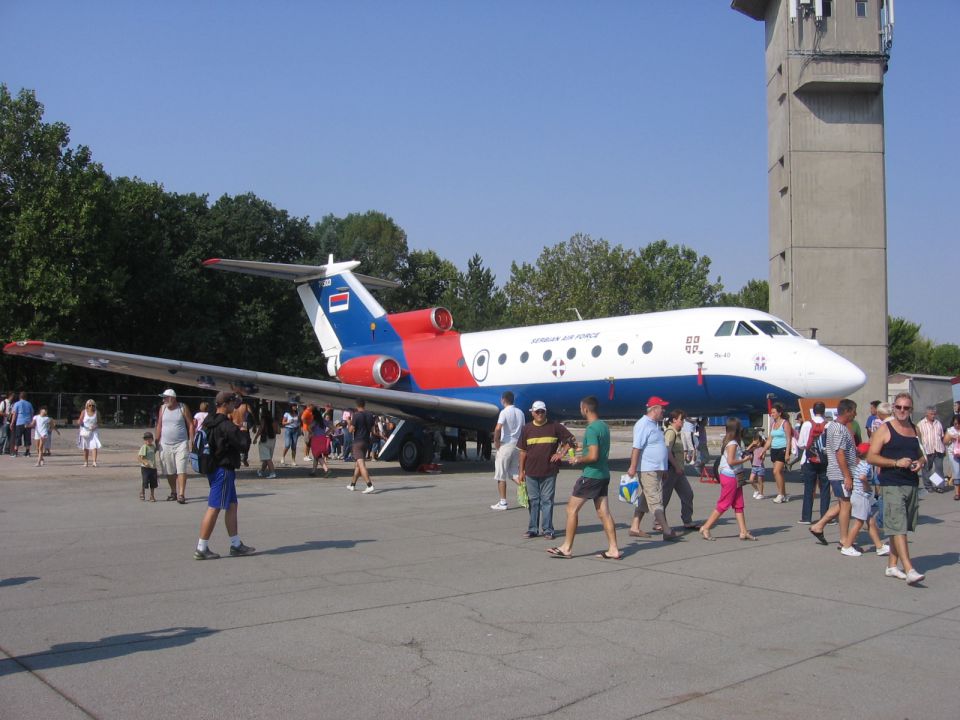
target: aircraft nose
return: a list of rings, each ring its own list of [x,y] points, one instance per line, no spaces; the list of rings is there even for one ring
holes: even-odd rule
[[[842,356],[824,347],[818,347],[814,353],[807,360],[807,397],[846,397],[857,391],[866,383],[867,377],[863,370]]]

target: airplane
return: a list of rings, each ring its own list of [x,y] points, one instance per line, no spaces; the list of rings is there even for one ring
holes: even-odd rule
[[[775,399],[790,407],[801,397],[846,396],[863,386],[867,377],[857,366],[768,313],[736,307],[709,307],[466,333],[455,331],[453,315],[443,307],[388,314],[370,291],[397,286],[395,282],[353,273],[359,261],[334,262],[332,255],[325,265],[314,266],[213,258],[202,263],[210,269],[293,281],[324,354],[332,380],[288,376],[30,340],[7,343],[4,353],[187,385],[211,391],[230,389],[243,395],[284,402],[344,405],[363,398],[368,410],[397,417],[400,421],[380,454],[383,460],[399,459],[402,468],[413,471],[432,456],[430,425],[490,431],[497,420],[502,392],[512,390],[521,410],[537,399],[546,402],[552,420],[580,419],[579,399],[592,394],[599,399],[603,418],[635,418],[643,414],[647,398],[656,394],[692,416],[764,413]]]

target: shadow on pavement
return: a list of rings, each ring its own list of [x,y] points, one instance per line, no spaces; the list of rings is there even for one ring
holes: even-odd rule
[[[203,627],[177,627],[139,633],[122,634],[104,637],[97,641],[64,643],[51,646],[49,650],[25,655],[14,656],[0,660],[0,677],[26,671],[46,670],[124,656],[135,653],[159,650],[187,645],[202,637],[217,633],[219,630]]]
[[[930,555],[915,557],[911,559],[921,573],[926,573],[932,570],[954,565],[960,562],[960,553],[956,552],[946,552],[936,555]]]
[[[340,540],[318,541],[310,541],[297,545],[283,546],[256,553],[259,555],[281,555],[314,550],[320,550],[336,548],[341,549],[352,548],[361,543],[370,543],[375,541],[371,539],[364,540]]]
[[[37,576],[24,576],[20,577],[13,577],[0,580],[0,587],[7,587],[25,584],[39,579]]]
[[[390,492],[399,491],[414,490],[435,488],[435,485],[421,485],[417,486],[410,486],[390,487],[382,489],[377,489],[375,494],[384,494]]]

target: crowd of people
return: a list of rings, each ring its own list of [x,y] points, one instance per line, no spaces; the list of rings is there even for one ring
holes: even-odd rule
[[[857,405],[846,398],[837,405],[835,418],[828,418],[824,403],[815,403],[809,416],[794,426],[782,404],[771,406],[767,431],[746,432],[737,418],[728,418],[713,471],[720,485],[719,499],[703,524],[694,522],[694,493],[684,466],[705,467],[709,461],[705,425],[656,395],[647,400],[645,413],[634,425],[629,466],[618,490],[636,505],[628,532],[631,537],[652,538],[641,526],[645,514],[653,515],[653,531],[668,543],[681,539],[686,531],[698,531],[704,540],[715,541],[711,531],[723,514],[732,509],[741,541],[757,541],[746,523],[744,486],[753,487],[753,500],[764,500],[765,459],[769,453],[777,489],[773,503],[789,503],[784,472],[799,462],[803,486],[800,520],[819,544],[828,545],[825,533],[829,525],[839,526],[838,548],[844,557],[859,557],[866,551],[857,541],[865,529],[877,556],[886,557],[886,575],[914,584],[924,578],[912,565],[906,535],[916,527],[921,496],[954,485],[954,500],[960,501],[960,402],[946,429],[929,406],[922,420],[914,424],[912,396],[901,392],[892,403],[873,402],[864,433],[856,419]],[[268,402],[254,404],[230,392],[218,393],[214,412],[202,401],[195,415],[171,389],[164,390],[154,432],[146,432],[136,457],[141,469],[140,500],[155,502],[159,475],[167,476],[170,500],[185,505],[187,480],[201,434],[215,457],[214,471],[207,473],[209,492],[195,559],[218,557],[207,544],[220,512],[224,511],[233,556],[254,552],[240,541],[237,529],[235,471],[248,464],[251,446],[257,446],[258,477],[276,478],[274,458],[278,434],[282,439],[281,466],[297,466],[298,447],[303,440],[303,462],[311,465],[310,475],[330,476],[330,459],[353,462],[349,491],[363,479],[366,494],[376,492],[367,466],[396,427],[390,418],[367,412],[363,401],[337,413],[331,405],[292,405],[276,420]],[[509,390],[501,395],[502,408],[489,440],[495,453],[494,474],[499,498],[490,508],[508,509],[507,483],[515,483],[529,511],[525,538],[557,538],[553,520],[557,476],[563,464],[583,468],[567,502],[564,541],[546,550],[552,558],[571,558],[580,509],[592,499],[608,544],[597,557],[619,561],[622,557],[608,503],[610,428],[600,417],[600,402],[594,397],[584,397],[579,406],[586,427],[581,445],[563,423],[550,420],[545,402],[536,400],[529,409],[530,422]],[[7,393],[0,403],[0,454],[33,456],[41,466],[53,432],[61,432],[45,407],[35,409],[25,393]],[[90,398],[77,417],[77,442],[85,467],[96,467],[100,440],[100,413]],[[674,494],[680,498],[680,528],[669,525],[666,510]],[[466,438],[462,432],[455,438],[458,459]],[[818,520],[812,518],[816,495],[820,498]]]
[[[697,530],[704,540],[715,541],[711,531],[722,515],[732,508],[741,541],[758,541],[746,523],[743,486],[753,485],[755,501],[766,499],[762,486],[764,457],[769,450],[777,486],[776,504],[789,502],[783,471],[799,461],[804,488],[800,520],[819,544],[828,545],[824,530],[833,523],[839,526],[838,550],[845,557],[860,557],[866,551],[856,542],[865,528],[877,556],[886,558],[885,575],[914,585],[925,578],[912,564],[906,534],[916,529],[922,481],[931,490],[954,484],[954,499],[960,500],[960,402],[945,431],[932,407],[926,409],[924,419],[914,425],[912,397],[902,392],[890,403],[872,402],[865,440],[861,435],[856,404],[847,398],[839,401],[834,419],[828,419],[823,402],[814,403],[810,417],[794,428],[783,406],[774,403],[767,434],[756,433],[746,442],[739,418],[728,418],[716,465],[721,495],[703,525],[693,521],[693,492],[683,466],[695,457],[684,410],[671,409],[664,429],[664,413],[670,402],[654,395],[648,399],[645,414],[634,425],[629,468],[620,481],[620,493],[636,505],[628,534],[633,537],[651,538],[640,526],[645,513],[654,515],[654,530],[667,542],[679,540],[684,533],[668,524],[665,510],[674,492],[680,497],[682,530]],[[512,479],[530,512],[525,538],[556,538],[552,517],[557,474],[563,462],[584,466],[566,506],[566,529],[563,542],[546,550],[552,558],[571,559],[580,508],[592,499],[608,544],[596,557],[618,561],[622,556],[608,506],[610,428],[600,419],[598,399],[585,397],[579,406],[586,425],[582,449],[564,425],[549,421],[544,401],[533,402],[530,423],[515,405],[512,392],[504,392],[493,437],[496,454],[494,478],[499,496],[493,510],[507,509],[506,484]],[[820,491],[820,518],[812,523],[813,501]]]

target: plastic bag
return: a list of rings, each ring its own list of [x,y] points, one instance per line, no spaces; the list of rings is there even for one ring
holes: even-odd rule
[[[639,504],[639,491],[640,486],[638,478],[623,474],[620,478],[618,497],[619,501],[630,503],[636,506]]]
[[[527,489],[525,483],[521,483],[517,485],[517,501],[518,505],[525,508],[529,508],[529,501]]]

